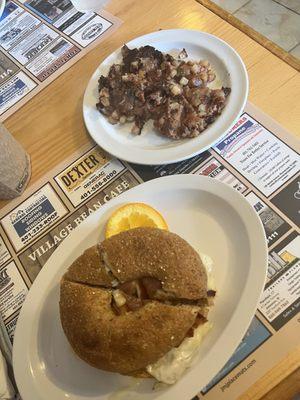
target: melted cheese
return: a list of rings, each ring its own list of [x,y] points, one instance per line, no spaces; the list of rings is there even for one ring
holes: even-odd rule
[[[194,358],[197,354],[199,348],[204,336],[211,329],[212,325],[209,321],[202,325],[195,329],[193,337],[185,338],[182,343],[178,347],[171,350],[162,357],[155,363],[148,365],[146,369],[148,373],[161,382],[168,384],[173,384],[178,381],[186,369],[190,367]],[[213,266],[213,262],[210,257],[204,254],[200,253],[200,256],[207,272],[208,284],[208,290],[215,290],[216,288],[212,272]]]
[[[115,290],[112,292],[113,296],[113,297],[117,306],[120,307],[121,307],[126,303],[126,299],[124,295],[119,291],[121,290]]]
[[[208,290],[216,290],[216,286],[213,274],[213,262],[212,258],[207,255],[200,252],[199,253],[203,264],[206,269],[207,275],[207,286]]]
[[[195,329],[193,337],[185,338],[179,347],[172,349],[155,363],[147,366],[147,372],[159,381],[169,384],[174,384],[182,375],[187,368],[190,367],[204,336],[208,332],[211,327],[211,323],[207,322]]]

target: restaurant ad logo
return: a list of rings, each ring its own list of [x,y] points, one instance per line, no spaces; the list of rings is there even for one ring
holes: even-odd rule
[[[222,157],[226,157],[227,154],[233,151],[235,146],[236,146],[246,137],[253,132],[254,133],[257,128],[257,127],[253,122],[248,120],[235,131],[231,134],[227,136],[224,140],[219,143],[216,147],[218,151]]]
[[[90,176],[101,167],[108,161],[98,149],[94,149],[81,158],[66,169],[63,173],[59,175],[58,180],[61,186],[66,190],[70,192],[77,187]],[[102,175],[105,175],[104,171]]]
[[[9,217],[10,221],[13,223],[20,218],[25,214],[23,210],[21,209],[20,208],[17,212],[13,212]]]
[[[76,207],[114,179],[123,171],[125,170],[125,167],[119,160],[115,159],[110,160],[103,152],[100,148],[96,147],[86,153],[75,162],[68,166],[65,170],[55,177],[55,180],[70,200],[74,207]]]
[[[102,23],[95,23],[91,25],[84,30],[81,35],[82,40],[89,40],[93,38],[98,36],[101,32],[103,28],[103,27]]]

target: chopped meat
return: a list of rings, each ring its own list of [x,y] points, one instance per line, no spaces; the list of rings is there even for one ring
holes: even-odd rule
[[[207,296],[210,297],[214,297],[216,295],[216,291],[214,290],[208,290],[207,292]]]
[[[194,330],[198,328],[198,327],[206,322],[207,322],[207,318],[201,314],[199,312],[198,314],[195,321],[193,326],[189,329],[186,335],[186,337],[193,337],[194,333]]]
[[[183,60],[187,57],[186,49],[182,50],[177,59],[168,54],[163,53],[150,46],[146,46],[139,48],[130,49],[126,46],[122,46],[122,63],[111,66],[107,77],[101,76],[99,80],[99,101],[96,108],[113,124],[129,122],[133,121],[131,132],[136,135],[141,134],[144,124],[149,120],[153,120],[154,126],[160,134],[173,139],[192,138],[197,136],[221,114],[231,90],[230,88],[211,89],[208,85],[215,80],[216,76],[209,62],[205,60],[197,62]]]
[[[145,277],[143,278],[142,279],[142,284],[144,287],[148,296],[148,298],[155,298],[158,291],[162,289],[162,285],[160,281],[157,279],[150,277]]]

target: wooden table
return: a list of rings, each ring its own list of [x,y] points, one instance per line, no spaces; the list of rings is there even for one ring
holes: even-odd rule
[[[295,135],[300,134],[300,77],[298,72],[240,31],[193,0],[112,0],[107,9],[125,22],[117,31],[45,89],[6,121],[6,126],[23,145],[31,156],[32,162],[32,175],[31,184],[57,164],[90,140],[83,123],[82,114],[82,101],[84,90],[91,74],[102,59],[121,45],[137,36],[160,29],[177,28],[195,29],[212,33],[225,40],[239,52],[247,66],[250,79],[250,101],[267,113]],[[298,352],[294,352],[242,396],[239,400],[255,400],[259,399],[270,400],[288,400],[300,390],[300,347]]]

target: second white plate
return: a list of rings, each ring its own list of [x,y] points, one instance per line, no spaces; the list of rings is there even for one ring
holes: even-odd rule
[[[234,49],[220,39],[210,34],[191,30],[163,30],[142,36],[133,40],[127,44],[129,48],[150,45],[161,51],[176,55],[182,48],[186,49],[190,59],[195,60],[209,60],[217,74],[217,81],[222,82],[223,86],[231,87],[231,93],[227,100],[227,104],[221,115],[202,133],[197,138],[181,140],[171,140],[160,135],[154,131],[151,123],[146,124],[141,135],[137,136],[130,133],[131,124],[119,125],[111,125],[106,119],[95,107],[98,100],[98,80],[101,75],[107,75],[109,69],[112,64],[121,61],[121,53],[119,48],[102,62],[94,73],[86,89],[83,104],[83,114],[86,126],[93,139],[106,151],[117,157],[130,162],[141,164],[157,164],[170,163],[189,158],[209,148],[223,137],[233,125],[243,111],[248,95],[248,77],[244,63]]]
[[[49,259],[32,286],[21,311],[16,330],[13,353],[13,361],[15,377],[23,400],[189,400],[215,376],[229,358],[241,340],[253,316],[264,284],[267,262],[267,249],[265,235],[260,219],[252,207],[241,194],[219,181],[206,177],[191,175],[178,175],[154,180],[138,186],[126,192],[99,209],[69,235]],[[153,381],[147,378],[137,387],[130,389],[122,395],[115,393],[132,383],[131,378],[95,369],[82,361],[73,353],[62,330],[59,314],[59,286],[60,278],[68,267],[85,249],[103,239],[105,226],[108,218],[117,207],[127,202],[145,202],[159,210],[167,220],[170,230],[185,238],[195,249],[212,257],[215,266],[214,271],[217,289],[217,295],[215,305],[208,318],[214,326],[204,339],[199,352],[199,358],[195,364],[178,383],[164,390],[152,391]]]

